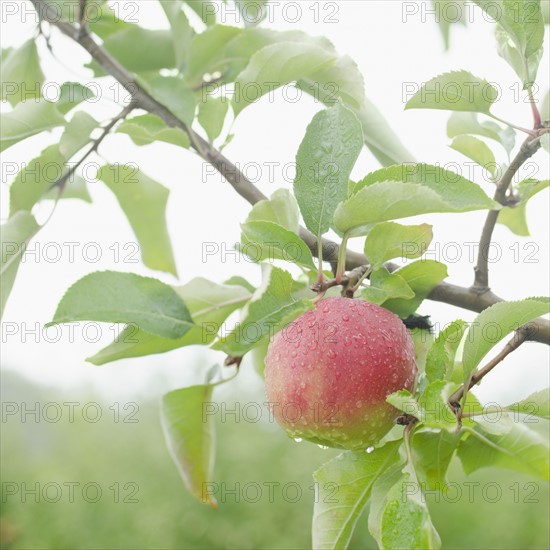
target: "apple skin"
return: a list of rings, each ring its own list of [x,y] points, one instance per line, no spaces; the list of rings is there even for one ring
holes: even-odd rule
[[[265,383],[267,400],[273,417],[290,436],[296,439],[303,439],[325,446],[354,450],[364,450],[378,442],[392,427],[400,412],[384,400],[388,395],[401,389],[414,390],[418,370],[415,360],[415,350],[409,333],[402,321],[388,310],[363,300],[346,298],[328,298],[318,302],[315,308],[305,313],[272,338],[265,360]]]

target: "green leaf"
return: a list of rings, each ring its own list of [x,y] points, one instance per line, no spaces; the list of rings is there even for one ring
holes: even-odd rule
[[[67,161],[90,142],[90,135],[93,130],[97,128],[99,124],[92,116],[85,112],[81,111],[75,113],[70,121],[68,122],[59,142],[59,151]]]
[[[297,87],[309,93],[316,101],[320,101],[329,106],[333,105],[339,98],[355,113],[362,126],[365,144],[383,166],[413,161],[414,157],[402,144],[399,138],[374,104],[365,96],[364,87],[364,79],[355,62],[348,56],[339,56],[334,63],[321,69],[297,82]],[[323,46],[336,54],[334,47],[330,43]]]
[[[314,43],[279,42],[265,47],[253,55],[248,65],[238,76],[235,83],[236,87],[236,93],[233,98],[232,105],[236,117],[247,106],[272,90],[290,83],[307,77],[324,67],[333,64],[336,60],[335,54]]]
[[[436,21],[439,25],[440,30],[444,40],[445,50],[449,50],[450,40],[450,29],[452,24],[459,23],[465,26],[466,16],[466,9],[464,6],[464,0],[432,0],[432,4],[436,14]]]
[[[167,445],[171,455],[189,492],[200,501],[206,503],[215,508],[217,504],[215,499],[207,490],[207,485],[212,479],[214,460],[214,426],[212,421],[205,420],[204,415],[205,406],[211,402],[213,385],[199,385],[170,392],[163,396],[161,410],[161,421]]]
[[[519,183],[515,191],[519,196],[519,201],[513,206],[506,206],[500,211],[497,222],[506,226],[515,234],[521,236],[529,236],[530,234],[527,222],[527,202],[536,194],[550,186],[550,180],[541,181],[529,179]]]
[[[210,0],[185,0],[185,2],[201,19],[206,25],[211,25],[215,24],[216,20],[216,15],[218,8],[215,3]]]
[[[485,169],[494,177],[498,166],[493,153],[489,147],[482,141],[472,136],[466,135],[460,135],[455,138],[450,146],[453,149],[461,153],[472,160]]]
[[[425,380],[423,374],[425,370],[427,354],[434,342],[434,335],[431,329],[421,328],[413,328],[408,330],[412,339],[415,350],[416,359],[416,363],[418,367],[420,376]]]
[[[447,134],[450,139],[465,134],[471,134],[483,136],[494,140],[501,144],[509,155],[515,145],[515,130],[509,126],[503,127],[492,121],[479,122],[477,113],[467,112],[453,112],[450,117],[447,124]]]
[[[550,420],[550,389],[546,387],[546,389],[536,392],[524,399],[506,407],[504,409],[524,414],[530,418],[534,416]]]
[[[102,2],[101,8],[97,10],[97,15],[89,22],[90,30],[95,34],[96,34],[103,40],[110,36],[125,30],[138,27],[137,25],[130,23],[124,19],[129,19],[131,18],[120,17],[120,10],[114,11],[106,2]],[[90,0],[86,1],[90,4]]]
[[[299,233],[299,209],[295,198],[287,189],[277,189],[271,196],[270,200],[262,200],[256,203],[253,207],[247,218],[246,222],[261,221],[273,222],[297,234]]]
[[[0,273],[1,277],[0,292],[0,319],[3,315],[5,305],[13,286],[21,260],[27,245],[33,236],[39,231],[40,227],[36,222],[35,218],[29,213],[24,211],[20,211],[15,214],[4,224],[0,227],[0,244],[2,256],[0,262]]]
[[[162,69],[170,69],[176,66],[172,35],[171,30],[153,30],[131,25],[117,32],[111,33],[104,39],[103,47],[129,71],[137,73],[149,73],[158,71]],[[94,70],[95,76],[103,76],[104,72],[96,62],[92,61],[85,66]]]
[[[443,429],[454,433],[458,427],[456,417],[449,405],[449,399],[455,387],[454,384],[441,380],[437,380],[428,384],[419,398],[419,404],[422,412],[422,416],[421,420],[425,426],[437,429]]]
[[[139,243],[143,262],[150,268],[168,272],[177,275],[176,268],[165,218],[169,190],[134,166],[117,164],[103,166],[98,170],[97,177],[104,182],[116,197],[134,232]]]
[[[416,296],[411,300],[397,299],[391,299],[384,303],[384,307],[395,313],[402,318],[406,318],[410,314],[414,313],[422,302],[436,286],[448,276],[447,267],[442,263],[435,261],[422,259],[411,263],[401,268],[394,273],[400,275],[414,292]]]
[[[270,343],[268,339],[265,339],[250,351],[248,356],[255,370],[261,378],[264,378],[264,372],[266,367],[265,362],[265,358],[267,354],[268,348]]]
[[[542,53],[544,38],[544,22],[540,7],[540,0],[501,0],[497,2],[486,0],[474,0],[474,3],[481,7],[488,15],[498,23],[497,30],[497,38],[499,49],[499,54],[511,65],[523,82],[525,88],[530,87],[535,80]]]
[[[204,128],[210,141],[213,142],[222,132],[229,105],[229,101],[224,97],[217,97],[207,96],[199,106],[198,119],[199,124]]]
[[[400,390],[389,395],[385,400],[398,409],[405,413],[415,417],[426,426],[431,428],[442,429],[452,432],[456,431],[457,427],[457,422],[456,417],[449,406],[448,401],[453,389],[454,385],[442,380],[437,380],[428,384],[421,396],[417,399],[408,390]]]
[[[61,200],[76,199],[81,200],[88,203],[92,203],[92,199],[88,191],[86,181],[81,177],[77,175],[72,175],[68,182],[66,183],[62,194],[60,195],[58,186],[54,188],[42,195],[42,199],[49,200],[54,200],[63,199]]]
[[[231,285],[240,286],[246,289],[251,293],[255,292],[256,288],[244,278],[240,276],[232,276],[223,283],[226,285]]]
[[[175,339],[180,337],[193,327],[193,322],[185,304],[173,288],[155,279],[128,273],[121,273],[110,271],[90,273],[78,281],[69,288],[59,303],[53,319],[48,325],[78,321],[91,321],[121,323],[133,323],[141,329],[154,335]]]
[[[40,101],[31,101],[18,103],[11,112],[0,114],[0,125],[1,129],[0,138],[0,151],[3,151],[21,141],[29,137],[65,124],[65,119],[57,110],[55,104],[47,101],[42,100]]]
[[[234,0],[235,4],[238,9],[246,27],[256,26],[262,22],[266,17],[268,13],[267,5],[270,0]]]
[[[34,99],[42,98],[41,88],[45,78],[40,65],[36,44],[33,37],[17,48],[12,48],[2,60],[2,66],[0,86],[1,90],[1,100],[9,102],[12,106],[16,106],[18,103],[29,100],[29,104]]]
[[[302,239],[293,232],[273,222],[265,221],[252,221],[241,225],[242,235],[241,233],[242,252],[256,261],[280,259],[298,264],[308,269],[316,269],[310,249]]]
[[[494,466],[526,473],[545,479],[550,479],[549,464],[548,458],[550,450],[546,442],[537,434],[522,424],[513,423],[511,431],[501,435],[487,434],[479,425],[472,429],[468,429],[470,436],[461,442],[457,452],[465,472],[469,474],[481,468]]]
[[[412,164],[383,168],[368,175],[354,186],[354,194],[338,206],[334,215],[335,229],[342,234],[350,232],[351,236],[359,236],[371,230],[370,226],[375,223],[429,213],[462,212],[486,209],[498,209],[499,205],[487,196],[479,186],[457,174],[439,167],[425,164]]]
[[[308,127],[296,157],[297,173],[294,185],[294,192],[307,228],[318,236],[328,231],[331,225],[334,212],[338,204],[347,197],[347,188],[350,174],[362,148],[363,142],[361,126],[352,112],[339,103],[333,107],[317,113]]]
[[[347,548],[358,520],[368,501],[373,485],[380,475],[398,460],[400,441],[392,441],[368,454],[364,452],[344,452],[323,465],[313,475],[315,486],[315,499],[312,530],[312,545],[316,550],[326,549]]]
[[[427,378],[430,382],[441,379],[449,380],[453,370],[456,353],[462,339],[466,331],[467,323],[461,319],[450,323],[445,329],[441,330],[435,341],[428,352],[426,360],[426,366],[425,370]]]
[[[168,77],[156,76],[146,80],[147,86],[149,86],[151,95],[171,111],[177,117],[190,127],[194,119],[196,103],[195,97],[193,93],[182,80],[176,77]]]
[[[180,338],[172,339],[150,334],[133,325],[126,327],[118,337],[109,345],[87,360],[96,365],[100,365],[124,358],[137,357],[166,352],[178,348],[191,345],[208,345],[214,341],[224,321],[236,310],[244,305],[250,298],[255,289],[249,289],[238,280],[233,284],[220,285],[203,278],[195,278],[186,284],[174,289],[186,305],[194,323],[190,329]]]
[[[399,257],[413,259],[422,256],[431,242],[433,238],[432,226],[425,224],[414,226],[405,226],[392,222],[386,222],[375,225],[368,234],[365,244],[365,253],[373,269],[377,269],[383,265],[386,261]]]
[[[361,294],[362,298],[370,302],[380,305],[384,304],[388,300],[398,298],[409,299],[414,298],[415,293],[401,276],[395,273],[390,273],[384,266],[373,272],[370,278],[370,286],[362,290]]]
[[[184,131],[179,128],[170,128],[158,116],[150,114],[145,114],[128,119],[122,122],[117,128],[116,132],[129,135],[133,142],[139,146],[144,146],[159,141],[179,146],[185,148],[189,148],[190,144],[189,137]]]
[[[64,82],[60,88],[60,94],[56,104],[57,109],[64,115],[76,106],[84,101],[90,101],[96,97],[94,92],[89,88],[77,82]]]
[[[403,144],[389,122],[383,116],[375,105],[365,97],[364,106],[356,113],[361,123],[366,145],[382,165],[387,166],[414,161],[414,157]]]
[[[435,431],[425,431],[415,432],[412,442],[412,448],[415,466],[419,474],[429,489],[443,491],[447,483],[446,474],[452,458],[461,438],[461,434],[457,433],[452,433],[445,430]]]
[[[293,281],[290,273],[268,264],[262,264],[263,278],[262,286],[256,291],[244,310],[242,319],[231,333],[220,338],[211,348],[221,350],[231,355],[242,356],[263,340],[282,328],[304,312],[314,307],[313,303],[307,299],[295,300],[292,296]]]
[[[467,380],[470,374],[479,364],[491,349],[507,335],[536,318],[549,312],[550,299],[544,297],[534,297],[519,301],[500,302],[486,309],[478,315],[470,327],[466,337],[462,359],[464,372],[464,380]]]
[[[171,29],[174,53],[176,66],[179,70],[183,69],[186,63],[192,38],[195,34],[185,14],[182,9],[183,2],[180,0],[160,0],[161,6],[164,11]]]
[[[234,38],[240,36],[243,32],[241,28],[219,25],[215,25],[210,27],[203,32],[194,36],[190,46],[189,59],[189,64],[184,78],[191,88],[194,88],[202,83],[204,74],[211,74],[217,71],[225,73],[227,69],[235,60],[231,61],[231,55],[243,58],[238,70],[245,66],[250,56],[256,50],[246,51],[241,51],[238,47],[236,52],[231,50],[231,45]]]
[[[494,102],[498,97],[498,91],[487,81],[479,78],[466,71],[453,71],[438,76],[425,83],[406,104],[405,109],[437,109],[457,111],[476,112],[488,114]]]
[[[59,151],[58,145],[51,145],[42,151],[38,157],[32,160],[19,171],[10,187],[10,216],[21,210],[31,211],[33,207],[52,186],[67,170],[66,159]]]
[[[371,508],[369,516],[369,530],[377,541],[381,549],[436,549],[440,548],[441,542],[439,536],[432,523],[422,490],[414,476],[409,471],[401,472],[400,466],[389,470],[379,478],[372,491]]]
[[[541,116],[542,121],[550,120],[550,90],[548,90],[544,96],[544,98],[541,103],[539,109]],[[550,2],[548,5],[548,10],[550,14]]]

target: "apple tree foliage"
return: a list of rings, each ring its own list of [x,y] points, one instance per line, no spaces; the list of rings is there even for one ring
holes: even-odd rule
[[[527,296],[519,301],[490,300],[482,283],[453,298],[444,282],[448,272],[445,264],[421,257],[434,236],[430,224],[403,225],[406,218],[437,212],[458,218],[464,212],[487,211],[490,229],[498,221],[520,237],[528,234],[526,203],[550,183],[533,179],[511,182],[524,161],[549,143],[549,101],[536,103],[533,94],[546,30],[539,0],[474,1],[494,22],[498,54],[515,70],[532,108],[534,124],[513,125],[492,114],[498,91],[482,77],[463,70],[433,76],[409,100],[405,109],[436,109],[450,111],[447,128],[452,148],[487,169],[494,178],[496,193],[492,198],[477,183],[441,167],[415,161],[365,93],[363,78],[351,57],[339,54],[329,40],[299,31],[274,31],[262,23],[266,2],[234,1],[237,8],[256,17],[239,27],[220,23],[209,0],[158,0],[167,20],[164,30],[153,30],[119,18],[110,4],[99,0],[75,1],[32,0],[40,20],[35,37],[2,52],[2,100],[10,105],[1,113],[1,150],[53,129],[60,136],[19,171],[9,188],[9,216],[2,228],[2,310],[15,281],[23,250],[42,228],[32,212],[41,201],[91,200],[85,180],[77,168],[113,132],[124,134],[139,148],[159,142],[194,151],[220,171],[254,207],[241,225],[240,252],[256,258],[263,282],[257,289],[237,274],[221,283],[195,278],[176,286],[128,272],[94,272],[74,283],[61,299],[50,324],[85,320],[126,324],[119,338],[87,360],[95,365],[166,352],[186,346],[201,345],[217,350],[236,376],[242,357],[250,355],[262,374],[263,358],[270,336],[313,307],[316,296],[351,290],[359,298],[381,305],[405,319],[415,313],[422,301],[438,292],[439,300],[482,312],[470,326],[460,319],[445,327],[419,354],[420,374],[415,394],[402,391],[387,396],[399,420],[395,428],[370,452],[345,451],[313,472],[317,488],[311,541],[315,549],[346,548],[362,513],[369,505],[368,528],[382,548],[438,548],[441,543],[424,498],[425,490],[446,491],[448,465],[456,456],[467,473],[491,465],[549,478],[548,441],[506,412],[514,411],[550,419],[547,388],[500,409],[500,421],[483,421],[483,406],[468,389],[491,369],[492,348],[508,335],[515,335],[501,354],[505,355],[527,339],[548,343],[548,298]],[[232,137],[227,124],[273,88],[292,84],[322,103],[306,130],[296,154],[297,169],[293,189],[280,189],[267,199],[243,177],[241,190],[226,172],[222,150]],[[222,368],[208,368],[201,385],[176,389],[162,398],[162,426],[171,453],[188,490],[201,501],[217,505],[203,487],[213,479],[214,427],[203,419],[203,406],[212,400],[216,386],[231,379]],[[151,175],[125,164],[103,164],[96,178],[113,193],[140,246],[141,258],[146,267],[178,276],[166,218],[169,191]],[[49,49],[63,59],[58,40],[71,40],[92,55],[87,66],[98,83],[110,76],[118,80],[133,98],[113,120],[97,121],[85,108],[94,94],[92,87],[69,80],[62,83],[56,102],[42,97],[41,87],[47,80],[43,60]],[[357,182],[349,177],[364,146],[381,164]],[[241,319],[227,335],[213,329],[237,312]],[[351,239],[362,244],[364,255],[346,256],[346,245]],[[331,229],[341,238],[342,248],[320,241]],[[48,163],[60,168],[53,181],[39,169]],[[498,337],[487,339],[483,328],[498,326]],[[324,498],[324,488],[337,486],[336,498]],[[234,92],[248,87],[259,90],[255,97]],[[442,35],[449,41],[449,24],[441,24]],[[485,269],[482,260],[477,266],[482,282]],[[490,244],[491,230],[479,241]],[[515,144],[522,131],[527,141]]]

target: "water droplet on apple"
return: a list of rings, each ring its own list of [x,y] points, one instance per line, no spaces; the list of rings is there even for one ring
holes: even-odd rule
[[[294,349],[291,353],[291,357],[295,358],[297,355],[297,353]]]
[[[348,322],[350,318],[349,317],[348,315],[344,314],[342,317],[342,321],[347,322]]]
[[[357,408],[361,408],[363,404],[364,403],[360,400],[357,400],[355,404]]]
[[[329,358],[334,359],[337,357],[337,353],[334,350],[330,349],[329,349],[327,353],[327,354]]]

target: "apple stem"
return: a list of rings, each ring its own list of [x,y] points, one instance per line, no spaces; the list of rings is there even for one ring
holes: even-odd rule
[[[323,264],[323,258],[322,239],[321,235],[318,235],[317,240],[317,245],[318,253],[317,251],[318,261],[318,284],[321,285],[324,283]]]
[[[533,92],[532,87],[529,87],[527,91],[530,104],[533,116],[534,124],[534,128],[537,129],[541,127],[542,125],[541,115],[536,104],[537,102],[534,96]]]
[[[335,277],[336,282],[339,284],[344,276],[346,264],[347,242],[349,237],[349,233],[345,233],[342,239],[342,242],[340,246],[338,257],[337,269]]]

